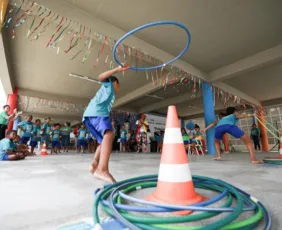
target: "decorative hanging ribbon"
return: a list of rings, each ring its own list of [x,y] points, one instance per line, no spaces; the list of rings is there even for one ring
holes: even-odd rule
[[[31,5],[21,16],[17,18],[13,27],[12,34],[12,38],[15,38],[16,37],[15,28],[21,26],[26,20],[28,15],[32,13],[33,11],[33,9],[32,9],[35,3],[34,0]]]
[[[57,26],[57,30],[56,30],[54,34],[53,32],[53,34],[48,42],[46,46],[46,48],[50,46],[51,42],[52,42],[55,35],[60,31],[64,24],[60,25],[58,28]],[[61,18],[64,19],[64,18],[65,17]],[[66,18],[66,20],[65,23],[67,20]],[[62,20],[61,21],[62,23]]]
[[[34,24],[36,17],[37,19],[37,14],[38,14],[40,15],[38,15],[39,17],[43,15],[47,10],[47,8],[45,8],[45,10],[41,13],[40,14],[38,13],[41,11],[42,7],[43,6],[40,6],[37,11],[37,12],[34,16],[31,24],[26,35],[26,38],[28,38],[31,32],[31,30]]]
[[[92,38],[91,38],[89,43],[88,46],[87,51],[84,57],[83,58],[82,63],[86,63],[85,62],[88,58],[92,49],[95,45],[96,43],[92,46],[93,41],[96,41]]]
[[[88,37],[85,42],[84,45],[81,50],[80,50],[69,60],[72,60],[76,58],[87,46],[87,45],[90,41],[91,39],[90,35],[91,33],[91,29],[89,29],[89,32]],[[84,38],[83,37],[82,35],[80,39]]]
[[[29,34],[28,38],[30,38],[35,32],[35,30],[36,32],[38,28],[39,29],[44,21],[44,20],[50,16],[52,12],[50,11],[46,16],[42,18],[37,27],[35,27],[35,29]]]
[[[96,61],[94,65],[94,68],[98,65],[100,58],[102,55],[102,53],[106,44],[107,40],[107,36],[105,36],[104,39],[103,43],[101,44],[101,48],[99,49],[98,54]]]
[[[80,25],[80,30],[79,32],[75,32],[70,42],[70,45],[68,49],[63,52],[67,53],[73,48],[77,45],[78,45],[79,42],[77,41],[79,41],[82,30],[82,25]],[[73,44],[74,39],[75,39],[75,41]],[[75,38],[76,37],[76,40]]]
[[[70,26],[72,21],[70,20],[66,27],[61,31],[57,37],[53,40],[49,46],[52,47],[54,44],[56,47],[57,43],[57,42],[64,33],[69,27]],[[62,26],[67,22],[67,18],[65,22]]]

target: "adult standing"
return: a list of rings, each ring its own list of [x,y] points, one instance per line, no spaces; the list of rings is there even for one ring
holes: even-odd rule
[[[5,138],[5,134],[9,121],[14,120],[16,118],[17,114],[17,110],[15,109],[12,114],[9,115],[10,107],[9,105],[5,105],[3,106],[3,110],[0,114],[0,140],[4,139]]]
[[[142,145],[143,147],[143,151],[146,152],[147,152],[147,131],[149,127],[148,123],[146,119],[146,115],[145,114],[141,114],[140,119],[136,122],[137,128],[136,134],[137,146],[138,146],[137,153],[140,153],[142,150]]]
[[[257,128],[256,124],[254,124],[252,125],[251,134],[251,139],[252,139],[254,144],[255,150],[259,150],[259,152],[261,148],[260,143],[260,132],[259,128]]]

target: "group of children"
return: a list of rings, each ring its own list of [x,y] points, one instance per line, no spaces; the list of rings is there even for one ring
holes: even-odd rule
[[[193,153],[197,152],[196,151],[196,149],[200,144],[202,153],[203,155],[206,150],[206,145],[205,141],[203,137],[203,133],[200,131],[200,127],[196,124],[191,128],[189,127],[187,130],[184,128],[181,129],[182,136],[184,145],[187,152],[190,151]]]

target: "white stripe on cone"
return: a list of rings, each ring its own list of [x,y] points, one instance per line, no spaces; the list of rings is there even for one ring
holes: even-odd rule
[[[281,153],[279,154],[282,154],[282,150],[281,147],[279,152]]]
[[[159,181],[168,182],[178,183],[181,182],[188,182],[192,180],[190,168],[188,163],[186,164],[165,164],[161,163],[160,165],[158,179]]]
[[[170,144],[181,143],[183,144],[183,140],[180,128],[167,128],[165,129],[164,142],[162,143],[166,144]]]

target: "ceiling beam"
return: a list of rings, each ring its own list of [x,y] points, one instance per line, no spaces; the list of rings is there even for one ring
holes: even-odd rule
[[[191,98],[192,92],[188,92],[190,93],[185,93],[181,95],[174,97],[163,100],[160,100],[159,102],[148,105],[143,107],[139,109],[139,112],[142,113],[153,111],[166,107],[166,106],[179,104],[186,101],[194,100],[196,98]],[[195,97],[198,98],[200,98],[200,96]]]
[[[254,69],[256,69],[276,62],[282,59],[282,44],[279,45],[271,48],[251,56],[229,65],[227,65],[214,71],[213,71],[209,74],[210,76],[210,82],[222,81],[228,78],[245,73]]]
[[[215,86],[222,89],[225,89],[226,92],[231,93],[231,94],[239,97],[240,98],[257,106],[260,106],[260,101],[256,99],[251,97],[248,95],[225,83],[221,82],[218,82],[214,83]]]

